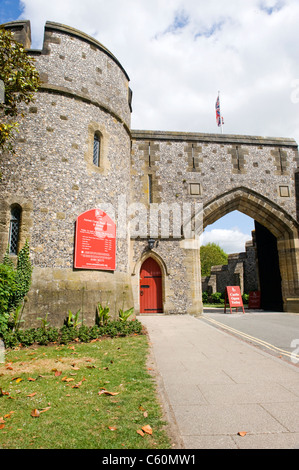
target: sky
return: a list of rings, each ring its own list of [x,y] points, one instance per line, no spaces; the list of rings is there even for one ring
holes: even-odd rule
[[[294,138],[299,143],[299,66],[298,55],[299,37],[298,32],[299,0],[208,0],[83,0],[0,0],[0,23],[20,19],[31,20],[33,48],[41,48],[45,22],[49,20],[72,26],[94,37],[116,56],[130,77],[130,87],[133,93],[132,129],[210,133],[220,133],[215,116],[215,103],[219,90],[221,110],[224,120],[223,133],[231,134]],[[204,242],[216,240],[228,253],[244,251],[244,240],[250,239],[254,221],[245,216],[232,212],[205,231]]]

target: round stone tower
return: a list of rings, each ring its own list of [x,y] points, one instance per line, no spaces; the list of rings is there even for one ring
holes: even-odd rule
[[[27,324],[34,324],[37,318],[49,313],[51,324],[61,325],[69,309],[75,312],[80,309],[86,322],[93,322],[98,302],[109,306],[112,313],[117,314],[119,308],[133,307],[129,270],[129,246],[125,217],[122,221],[121,209],[130,187],[130,139],[131,93],[127,74],[116,58],[102,45],[94,39],[79,31],[57,23],[46,22],[43,50],[30,50],[30,22],[9,22],[3,26],[14,31],[16,40],[23,43],[28,50],[28,54],[35,58],[42,84],[34,102],[30,104],[21,123],[15,156],[6,155],[1,160],[2,176],[0,206],[1,229],[0,236],[2,256],[11,241],[11,227],[14,222],[18,230],[15,250],[11,248],[12,259],[28,238],[30,246],[33,269],[32,286],[25,304],[24,315]],[[116,261],[114,270],[76,269],[74,263],[76,221],[79,215],[94,209],[105,211],[114,221],[120,236],[116,237]],[[12,222],[17,209],[19,220]]]

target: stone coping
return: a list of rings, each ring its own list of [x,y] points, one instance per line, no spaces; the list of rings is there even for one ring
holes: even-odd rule
[[[202,142],[223,144],[258,145],[263,145],[283,147],[289,147],[298,148],[298,144],[294,139],[288,138],[265,137],[259,136],[225,134],[217,134],[185,132],[161,131],[131,130],[132,139],[139,140],[156,140],[179,141],[198,141]]]

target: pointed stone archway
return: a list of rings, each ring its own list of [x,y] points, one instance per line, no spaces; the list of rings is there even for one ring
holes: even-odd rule
[[[237,210],[251,217],[269,230],[277,238],[277,249],[279,261],[279,266],[281,278],[281,285],[284,311],[295,312],[299,312],[299,254],[298,223],[282,208],[265,197],[245,187],[240,187],[224,193],[205,203],[203,209],[203,229],[208,225],[213,223],[225,215],[232,211]]]

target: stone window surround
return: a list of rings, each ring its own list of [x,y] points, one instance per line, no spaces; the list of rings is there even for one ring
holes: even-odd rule
[[[18,204],[13,204],[10,208],[10,213],[9,236],[9,251],[10,255],[17,255],[19,251],[20,231],[21,224],[22,218],[22,209],[20,205]]]
[[[1,260],[4,255],[9,244],[10,225],[11,213],[11,209],[15,206],[20,207],[21,211],[21,217],[19,230],[18,251],[22,248],[27,240],[28,240],[30,244],[30,231],[33,224],[32,213],[33,206],[32,202],[25,198],[16,196],[17,197],[11,197],[0,200],[0,220],[3,221],[1,225],[2,225],[3,234],[0,234],[3,242],[0,252]],[[9,256],[13,259],[16,258],[16,255],[12,254]]]
[[[89,171],[95,172],[103,174],[108,174],[110,163],[108,158],[109,138],[110,138],[103,124],[98,123],[93,121],[89,123],[88,130],[88,135],[87,139],[88,149],[85,155],[85,160],[87,164]],[[96,134],[100,140],[99,159],[99,166],[94,165],[93,160],[94,142],[94,138]]]

